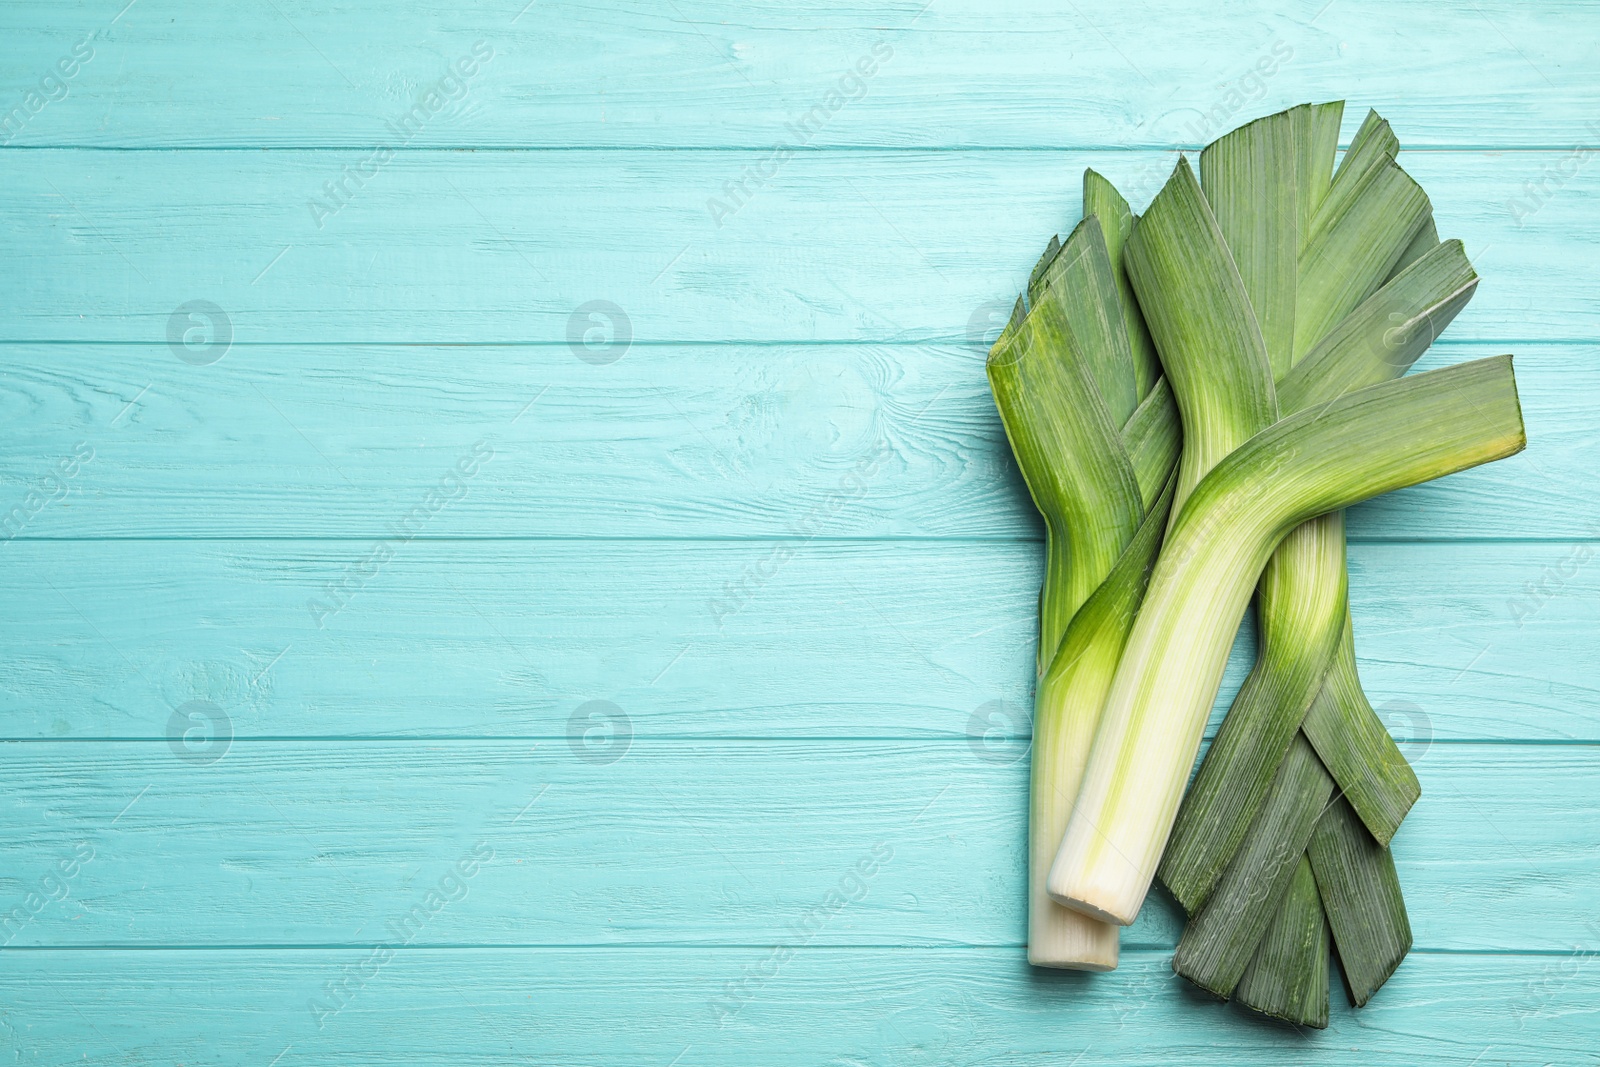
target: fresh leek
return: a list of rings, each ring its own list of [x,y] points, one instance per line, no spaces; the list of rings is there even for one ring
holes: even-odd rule
[[[1371,113],[1331,183],[1332,146],[1308,160],[1302,141],[1312,141],[1322,106],[1297,108],[1251,123],[1209,145],[1202,155],[1202,184],[1231,248],[1242,264],[1259,264],[1246,286],[1268,341],[1282,414],[1403,373],[1470,296],[1477,280],[1456,241],[1381,284],[1399,260],[1412,252],[1427,215],[1427,199],[1391,162],[1394,140],[1383,120]],[[1260,592],[1260,654],[1183,804],[1159,875],[1189,912],[1197,910],[1240,841],[1286,748],[1337,664],[1341,681],[1355,678],[1353,655],[1340,639],[1348,616],[1342,516],[1315,518],[1285,539],[1263,577]],[[1393,789],[1364,803],[1378,823],[1374,832],[1389,834],[1418,793],[1397,749],[1378,758],[1394,768],[1388,783],[1350,782],[1351,789],[1389,783]],[[1357,702],[1323,699],[1321,710],[1341,711],[1345,729],[1318,729],[1318,739],[1344,776],[1362,777],[1365,767],[1348,758],[1347,734],[1374,735]],[[1328,248],[1361,246],[1361,285],[1347,279],[1337,294],[1324,294],[1306,280]],[[1305,316],[1326,320],[1343,315],[1306,353],[1298,351]],[[1294,221],[1309,199],[1316,221],[1301,242]],[[1376,207],[1357,204],[1356,191],[1363,190]],[[1219,417],[1203,408],[1198,417]]]
[[[1191,912],[1198,911],[1242,838],[1289,739],[1300,726],[1368,826],[1362,829],[1376,848],[1388,840],[1419,793],[1416,778],[1366,702],[1356,673],[1346,604],[1342,523],[1332,514],[1310,521],[1285,539],[1260,583],[1261,657],[1233,705],[1181,809],[1159,876]],[[1307,231],[1318,242],[1362,250],[1354,269],[1366,279],[1357,286],[1348,274],[1334,304],[1316,305],[1329,294],[1303,285],[1314,247],[1301,244],[1295,301],[1273,297],[1289,290],[1289,271],[1257,271],[1247,286],[1274,357],[1282,345],[1286,317],[1302,323],[1308,310],[1328,321],[1388,271],[1387,283],[1354,307],[1307,351],[1305,330],[1298,331],[1288,359],[1272,359],[1282,414],[1335,397],[1350,388],[1401,375],[1470,298],[1477,280],[1457,241],[1440,245],[1425,198],[1392,162],[1398,144],[1382,120],[1370,113],[1315,213],[1326,217],[1337,204],[1339,222]],[[1301,107],[1243,127],[1208,147],[1202,157],[1202,185],[1243,268],[1285,245],[1291,185],[1307,185],[1306,154],[1294,135],[1312,112]],[[1313,967],[1309,956],[1282,956],[1258,976],[1247,997],[1270,1002],[1319,985],[1316,976],[1292,973],[1294,961]],[[1315,881],[1339,880],[1349,894],[1384,897],[1388,889],[1375,868],[1352,863],[1336,851],[1316,870]],[[1232,952],[1245,952],[1268,931],[1268,916],[1258,912],[1253,921],[1228,924]],[[1251,883],[1256,894],[1273,892],[1273,870],[1241,871],[1235,862],[1228,876]],[[1311,160],[1311,190],[1323,189],[1331,156]],[[1321,1017],[1301,1003],[1301,1022]],[[1266,987],[1268,974],[1284,985],[1274,993]],[[1385,977],[1399,959],[1384,958]],[[1358,206],[1353,190],[1373,201]],[[1194,926],[1213,925],[1203,913]],[[1333,536],[1314,537],[1320,525]]]
[[[1145,587],[1168,517],[1181,434],[1171,392],[1159,377],[1153,350],[1138,352],[1127,334],[1143,322],[1124,300],[1119,250],[1131,215],[1110,185],[1091,172],[1085,177],[1086,216],[1064,243],[1052,238],[1010,323],[989,355],[988,373],[1001,417],[1024,478],[1046,525],[1046,570],[1041,596],[1040,668],[1034,725],[1030,818],[1029,960],[1036,965],[1107,971],[1117,963],[1117,928],[1059,906],[1045,892],[1044,882],[1080,780],[1104,696]],[[1111,225],[1102,229],[1099,211],[1111,216]]]
[[[1099,174],[1084,174],[1084,219],[1064,241],[1052,237],[987,364],[991,387],[1020,470],[1045,524],[1029,837],[1029,962],[1102,971],[1116,965],[1116,925],[1133,922],[1156,870],[1191,916],[1173,966],[1203,988],[1295,1025],[1327,1026],[1330,944],[1337,950],[1353,1000],[1364,1003],[1410,949],[1410,932],[1387,844],[1421,789],[1361,690],[1350,618],[1343,509],[1365,498],[1513,454],[1526,443],[1509,356],[1400,379],[1476,291],[1477,277],[1458,242],[1440,242],[1427,196],[1395,161],[1399,141],[1377,113],[1370,113],[1335,169],[1341,102],[1295,107],[1230,132],[1202,151],[1198,177],[1184,159],[1141,218]],[[1182,793],[1235,631],[1254,591],[1259,593],[1259,654],[1186,798]]]
[[[1235,634],[1256,579],[1279,541],[1298,523],[1374,496],[1514,454],[1526,445],[1510,358],[1503,355],[1359,389],[1325,405],[1293,414],[1252,437],[1207,474],[1173,522],[1102,712],[1082,786],[1046,885],[1052,898],[1094,917],[1126,925],[1137,916],[1167,838]]]

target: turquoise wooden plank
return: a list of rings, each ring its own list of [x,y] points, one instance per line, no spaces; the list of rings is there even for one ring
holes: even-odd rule
[[[218,706],[236,737],[565,737],[571,716],[590,699],[617,703],[639,737],[961,738],[992,709],[1025,736],[1031,691],[1040,549],[1036,543],[809,543],[784,560],[781,542],[431,542],[378,546],[353,542],[12,542],[0,573],[0,638],[8,668],[0,705],[9,738],[164,738],[174,709],[200,699]],[[1364,544],[1351,549],[1351,584],[1360,668],[1368,691],[1399,735],[1462,739],[1600,740],[1600,717],[1591,672],[1599,578],[1588,543]],[[1252,633],[1246,626],[1227,670],[1214,723],[1251,663]],[[1529,581],[1550,593],[1530,598]]]
[[[1407,144],[1561,146],[1596,143],[1593,125],[1595,11],[1583,3],[1453,2],[1427,9],[1362,0],[1233,3],[1201,8],[1165,0],[1059,6],[1040,0],[942,0],[934,4],[676,2],[672,5],[492,2],[326,5],[285,0],[242,7],[145,0],[122,16],[115,0],[8,3],[4,17],[11,61],[0,81],[0,98],[9,110],[86,37],[92,58],[44,89],[56,98],[13,128],[12,145],[236,145],[771,146],[781,139],[812,145],[1195,145],[1249,117],[1308,100],[1355,96],[1347,136],[1368,105],[1383,109]],[[438,106],[402,129],[399,121],[432,89]],[[815,107],[835,104],[803,130],[788,131]],[[444,81],[463,58],[470,74]],[[863,57],[870,77],[848,77]]]
[[[820,944],[1020,944],[1024,939],[1026,744],[975,750],[965,742],[622,742],[615,735],[578,753],[567,743],[239,742],[226,750],[195,745],[181,758],[164,743],[37,743],[11,746],[0,826],[0,893],[10,945],[324,945],[373,943],[405,930],[419,897],[440,885],[450,900],[410,944],[769,944],[842,881],[856,901],[816,936]],[[1600,761],[1596,746],[1435,744],[1415,760],[1424,793],[1393,844],[1417,945],[1426,949],[1600,951],[1600,927],[1587,905],[1600,885],[1600,802],[1592,786]],[[1130,947],[1173,947],[1183,924],[1163,896],[1125,934]],[[62,858],[79,855],[79,870],[38,909],[25,903]],[[481,869],[450,876],[462,856]]]
[[[395,1062],[496,1067],[532,1062],[627,1067],[680,1063],[806,1065],[820,1063],[1035,1067],[1212,1063],[1276,1066],[1304,1060],[1357,1067],[1590,1064],[1594,1056],[1586,1028],[1600,985],[1593,956],[1412,955],[1370,1005],[1353,1012],[1336,986],[1327,1031],[1296,1031],[1190,993],[1171,972],[1167,953],[1131,954],[1119,971],[1102,975],[1046,973],[1028,968],[1018,949],[844,951],[798,945],[793,935],[777,948],[582,950],[399,950],[377,963],[370,951],[81,951],[0,953],[5,1020],[21,1064],[262,1063]],[[313,1003],[338,1010],[313,1015]]]
[[[174,358],[164,345],[10,345],[0,379],[0,410],[14,446],[0,457],[0,537],[381,537],[465,457],[473,471],[419,530],[426,537],[783,537],[787,536],[1039,538],[1038,520],[1013,466],[975,346],[639,346],[602,368],[577,360],[563,347],[240,345],[213,366],[197,367]],[[1600,495],[1592,490],[1600,455],[1591,413],[1600,401],[1600,354],[1593,345],[1518,345],[1517,375],[1531,445],[1526,454],[1354,509],[1351,536],[1365,538],[1595,537],[1600,531]],[[60,500],[29,506],[27,494],[79,445],[93,451]],[[1425,358],[1430,367],[1497,354],[1504,346],[1442,343]]]
[[[722,151],[408,152],[398,154],[331,218],[316,217],[307,204],[352,158],[339,151],[94,153],[66,150],[0,152],[8,198],[0,217],[0,255],[11,266],[0,285],[6,340],[101,340],[193,343],[196,361],[219,354],[193,301],[219,306],[233,342],[570,342],[597,361],[617,357],[622,341],[941,340],[981,345],[985,329],[996,329],[1049,234],[1077,218],[1082,168],[1098,167],[1142,204],[1164,180],[1177,154],[1159,151],[919,152],[810,152],[798,154],[733,216],[713,220],[706,203],[760,154]],[[1433,197],[1441,233],[1464,240],[1485,281],[1451,331],[1453,339],[1499,341],[1592,339],[1600,323],[1588,275],[1598,240],[1595,183],[1575,178],[1524,217],[1507,208],[1524,184],[1567,157],[1559,152],[1440,151],[1401,157]]]

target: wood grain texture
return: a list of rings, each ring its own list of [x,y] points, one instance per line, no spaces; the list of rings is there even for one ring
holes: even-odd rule
[[[632,341],[958,341],[980,350],[985,329],[998,329],[1048,236],[1079,218],[1081,169],[1096,167],[1142,208],[1169,174],[1178,154],[1168,151],[911,152],[807,152],[796,154],[732,216],[713,215],[707,204],[761,154],[715,151],[490,152],[406,150],[375,171],[331,218],[307,207],[353,158],[339,151],[90,153],[55,149],[5,152],[0,257],[13,266],[0,282],[8,340],[104,340],[164,343],[176,310],[198,299],[218,304],[230,321],[234,342],[542,342],[565,345],[570,336],[598,341],[613,327],[580,310],[600,299],[622,309]],[[1600,322],[1588,269],[1600,236],[1596,187],[1584,171],[1548,189],[1537,210],[1518,214],[1508,202],[1571,152],[1440,151],[1402,154],[1401,160],[1430,194],[1441,235],[1462,239],[1483,280],[1473,302],[1449,328],[1452,339],[1497,342],[1592,339]]]
[[[0,649],[0,945],[0,1046],[16,1063],[799,1064],[1594,1064],[1600,865],[1597,585],[1595,211],[1596,9],[1577,0],[1186,4],[1030,0],[494,2],[19,0],[0,9],[0,258]],[[1359,1014],[1336,991],[1330,1030],[1300,1035],[1192,995],[1169,969],[1180,920],[1170,902],[1151,901],[1111,976],[1041,973],[1023,964],[1023,821],[1039,534],[982,381],[981,356],[1048,235],[1076,219],[1081,168],[1096,166],[1143,207],[1185,148],[1279,105],[1347,95],[1346,139],[1370,104],[1390,118],[1446,236],[1463,238],[1484,283],[1425,366],[1514,351],[1531,442],[1525,456],[1354,509],[1351,586],[1363,680],[1420,773],[1425,794],[1394,844],[1420,949]],[[402,133],[392,126],[481,40],[492,51],[455,99]],[[834,88],[846,96],[762,182],[777,142]],[[1249,664],[1248,621],[1223,684],[1219,712]],[[863,91],[840,77],[881,42]],[[93,50],[60,85],[43,80],[78,47]]]
[[[6,759],[11,790],[0,820],[0,900],[16,908],[59,861],[87,843],[91,854],[57,900],[34,912],[11,912],[10,945],[321,945],[374,943],[408,930],[413,945],[773,944],[825,902],[846,899],[817,919],[816,944],[1020,946],[1025,937],[1026,742],[981,749],[963,742],[677,742],[613,737],[579,754],[569,742],[344,743],[236,742],[211,763],[178,758],[166,743],[39,743],[11,746]],[[1600,768],[1600,748],[1436,743],[1415,762],[1425,793],[1392,845],[1419,948],[1600,953],[1600,928],[1584,906],[1600,888],[1600,799],[1591,787]],[[1182,914],[1159,893],[1123,937],[1126,946],[1172,948],[1182,927]],[[435,890],[445,899],[420,917],[410,910]],[[455,875],[461,857],[479,860],[475,873]]]
[[[134,1065],[158,1058],[183,1063],[269,1063],[375,1062],[402,1045],[407,1063],[507,1067],[528,1063],[531,1048],[542,1062],[630,1067],[685,1062],[734,1065],[887,1064],[1034,1067],[1070,1063],[1151,1067],[1199,1061],[1269,1066],[1302,1061],[1359,1067],[1410,1067],[1425,1048],[1429,1063],[1456,1067],[1595,1063],[1593,1049],[1576,1026],[1600,994],[1600,971],[1592,957],[1412,955],[1372,1004],[1354,1013],[1336,989],[1327,1031],[1297,1032],[1185,992],[1162,952],[1128,953],[1114,976],[1030,970],[1019,949],[908,949],[872,952],[800,947],[759,981],[749,973],[773,968],[771,945],[728,949],[530,950],[399,950],[380,967],[366,951],[53,951],[3,954],[0,966],[7,1029],[24,1062]],[[312,1003],[333,1006],[327,983],[343,983],[339,1011],[318,1018]]]
[[[1347,139],[1369,105],[1381,108],[1407,145],[1565,146],[1597,143],[1593,125],[1595,11],[1581,2],[1457,1],[1423,9],[1368,0],[1236,3],[1199,8],[1159,0],[1061,5],[1041,0],[950,0],[873,4],[850,0],[646,3],[522,2],[315,3],[293,0],[236,8],[145,0],[112,24],[120,3],[34,1],[7,5],[8,52],[17,57],[0,79],[0,100],[21,97],[73,44],[91,36],[94,57],[69,82],[69,93],[26,123],[11,142],[20,145],[364,146],[395,141],[383,124],[404,113],[480,40],[495,52],[452,102],[413,134],[415,146],[772,146],[795,120],[820,103],[879,42],[893,50],[861,87],[844,84],[841,105],[809,139],[812,146],[1198,145],[1251,117],[1308,100],[1350,98]]]
[[[927,345],[637,346],[609,367],[584,364],[563,347],[240,345],[214,366],[191,366],[158,345],[10,345],[0,379],[0,408],[16,446],[0,457],[0,518],[80,443],[94,452],[64,498],[1,530],[16,537],[381,537],[482,441],[493,453],[420,530],[426,537],[847,537],[1037,539],[1041,528],[1009,454],[976,348]],[[1600,350],[1593,345],[1517,345],[1516,373],[1530,441],[1526,454],[1357,507],[1349,518],[1353,539],[1593,538],[1600,535],[1600,496],[1594,492],[1600,450],[1591,415],[1600,398]],[[1438,344],[1420,366],[1430,368],[1500,353],[1505,345]]]
[[[12,542],[0,573],[0,636],[10,668],[0,698],[9,738],[162,738],[173,710],[195,699],[217,704],[238,737],[564,737],[570,717],[589,699],[615,702],[641,737],[966,737],[976,716],[999,715],[1013,736],[1028,734],[1041,547],[1034,543],[808,543],[783,560],[780,542],[387,542],[393,557],[381,561],[371,541],[330,542]],[[1359,665],[1368,693],[1397,736],[1420,748],[1428,739],[1600,740],[1600,708],[1591,667],[1600,576],[1581,543],[1358,544],[1351,549],[1351,588]],[[1254,635],[1248,625],[1234,650],[1212,719],[1215,726],[1251,663]],[[1550,596],[1530,598],[1526,583],[1543,583]]]

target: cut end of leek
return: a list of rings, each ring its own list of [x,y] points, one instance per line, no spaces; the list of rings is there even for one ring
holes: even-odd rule
[[[1046,898],[1036,898],[1031,902],[1027,953],[1028,963],[1033,966],[1104,973],[1115,969],[1119,961],[1119,928],[1063,907]]]
[[[1118,857],[1098,865],[1091,870],[1076,869],[1064,850],[1057,858],[1045,885],[1050,898],[1065,907],[1101,922],[1124,926],[1131,925],[1136,919],[1153,872],[1141,871],[1133,864]]]
[[[1363,1006],[1394,972],[1412,947],[1412,934],[1392,855],[1371,836],[1348,803],[1341,798],[1321,817],[1311,838],[1307,852],[1325,909],[1353,1005]]]

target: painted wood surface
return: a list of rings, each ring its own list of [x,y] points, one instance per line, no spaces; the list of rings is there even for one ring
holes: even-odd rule
[[[1040,0],[584,3],[27,0],[0,9],[0,426],[0,745],[0,1052],[17,1064],[1056,1064],[1596,1064],[1600,889],[1600,639],[1596,222],[1600,15],[1587,3],[1057,3]],[[1198,996],[1170,974],[1177,910],[1154,897],[1104,977],[1030,971],[1023,961],[1023,815],[1039,531],[986,393],[981,356],[1040,246],[1077,216],[1081,168],[1100,168],[1142,206],[1185,148],[1279,105],[1347,95],[1346,141],[1369,105],[1390,117],[1446,236],[1462,237],[1484,282],[1424,367],[1514,351],[1531,444],[1524,456],[1354,508],[1350,562],[1358,657],[1369,692],[1417,768],[1425,793],[1394,844],[1419,947],[1369,1006],[1354,1013],[1336,990],[1329,1031],[1299,1034]],[[1218,714],[1251,661],[1247,619],[1219,698]],[[806,147],[754,183],[781,140]]]
[[[62,1062],[135,1063],[158,1057],[184,1063],[391,1062],[381,1050],[404,1045],[406,1063],[508,1065],[536,1062],[641,1065],[691,1061],[716,1065],[889,1062],[927,1065],[1051,1067],[1063,1063],[1163,1067],[1175,1062],[1271,1065],[1306,1061],[1354,1067],[1423,1061],[1443,1065],[1593,1063],[1593,1047],[1579,1029],[1600,994],[1600,970],[1591,956],[1413,954],[1369,1006],[1353,1012],[1336,991],[1328,1031],[1268,1028],[1238,1010],[1191,993],[1171,972],[1168,952],[1129,952],[1114,985],[1085,975],[1034,970],[1011,948],[846,950],[784,941],[785,963],[773,965],[774,946],[508,950],[404,949],[374,960],[370,949],[17,952],[0,969],[0,987],[27,1045],[58,1050]]]
[[[196,367],[176,359],[165,345],[8,345],[9,368],[0,385],[0,408],[19,444],[0,459],[9,497],[0,496],[0,534],[16,538],[383,537],[445,481],[448,503],[408,526],[419,537],[584,538],[880,538],[1039,539],[1042,528],[1015,470],[983,375],[980,347],[909,345],[637,345],[612,365],[596,366],[577,360],[565,346],[236,346],[217,364]],[[1592,414],[1600,399],[1600,348],[1587,344],[1439,344],[1419,370],[1515,350],[1517,379],[1531,444],[1518,457],[1364,504],[1351,512],[1353,539],[1600,538],[1600,502]],[[62,498],[5,527],[4,517],[57,461],[81,446],[93,452]],[[471,475],[450,473],[465,459]]]
[[[1427,6],[1356,0],[1181,5],[1164,0],[1128,0],[1115,6],[1042,0],[825,0],[564,2],[560,0],[418,0],[399,12],[374,0],[333,4],[288,0],[242,7],[145,0],[119,19],[124,0],[15,0],[9,18],[13,62],[0,78],[0,96],[19,96],[86,38],[93,55],[67,83],[67,94],[20,128],[12,144],[272,147],[322,145],[485,146],[770,147],[782,139],[814,146],[1198,146],[1246,118],[1313,99],[1353,98],[1344,136],[1352,134],[1368,106],[1379,106],[1417,146],[1595,146],[1595,12],[1581,0],[1458,0]],[[472,74],[442,86],[443,108],[398,135],[390,127],[466,58]],[[843,105],[808,135],[785,130],[837,90]],[[858,85],[846,77],[864,57],[872,71]],[[492,58],[471,63],[475,43]]]
[[[1040,550],[1037,543],[772,541],[376,542],[357,540],[11,542],[0,630],[17,682],[0,692],[9,737],[163,739],[173,709],[196,699],[216,705],[238,738],[562,738],[574,713],[589,700],[609,700],[627,715],[635,737],[963,738],[994,710],[1011,736],[1027,737]],[[1359,664],[1369,694],[1397,732],[1421,739],[1600,741],[1600,702],[1592,688],[1592,663],[1600,574],[1582,554],[1590,544],[1491,542],[1358,545],[1349,554]],[[1216,724],[1252,660],[1253,628],[1246,626],[1234,651],[1212,724]]]
[[[20,876],[0,882],[8,897],[23,897],[59,857],[93,853],[66,882],[69,896],[6,928],[12,945],[335,945],[394,941],[417,897],[437,888],[447,900],[409,945],[769,944],[843,880],[860,903],[831,918],[819,938],[841,945],[1023,945],[1026,912],[1015,870],[1025,863],[1026,741],[659,741],[608,730],[605,734],[527,742],[249,742],[190,746],[179,759],[168,743],[24,744],[7,753],[14,800],[0,826],[0,867]],[[1418,946],[1429,949],[1600,953],[1600,925],[1587,907],[1600,854],[1600,748],[1589,744],[1547,747],[1437,742],[1411,751],[1425,793],[1393,844]],[[1162,897],[1123,936],[1124,947],[1173,947],[1183,927],[1178,911]],[[482,865],[472,876],[451,875],[461,855]]]
[[[202,299],[222,308],[234,342],[554,343],[589,340],[594,358],[616,357],[624,333],[633,341],[957,341],[981,348],[985,333],[998,329],[1050,234],[1070,228],[1081,212],[1081,170],[1099,169],[1140,205],[1155,195],[1179,154],[1161,150],[921,151],[822,151],[798,153],[727,216],[707,203],[728,203],[725,187],[769,151],[405,151],[356,184],[341,175],[359,153],[327,150],[108,153],[44,149],[7,152],[3,173],[15,220],[0,233],[0,256],[15,266],[0,283],[9,321],[5,340],[166,342],[177,309]],[[1440,234],[1461,239],[1484,281],[1449,336],[1493,342],[1593,339],[1600,322],[1590,266],[1600,239],[1600,194],[1569,151],[1479,150],[1402,153],[1402,162],[1433,198]],[[1558,167],[1578,171],[1524,213],[1509,206],[1524,186]],[[314,212],[310,202],[335,180],[347,181],[337,214]],[[183,317],[176,336],[211,342],[210,325]],[[595,318],[592,301],[609,301],[626,317]]]

